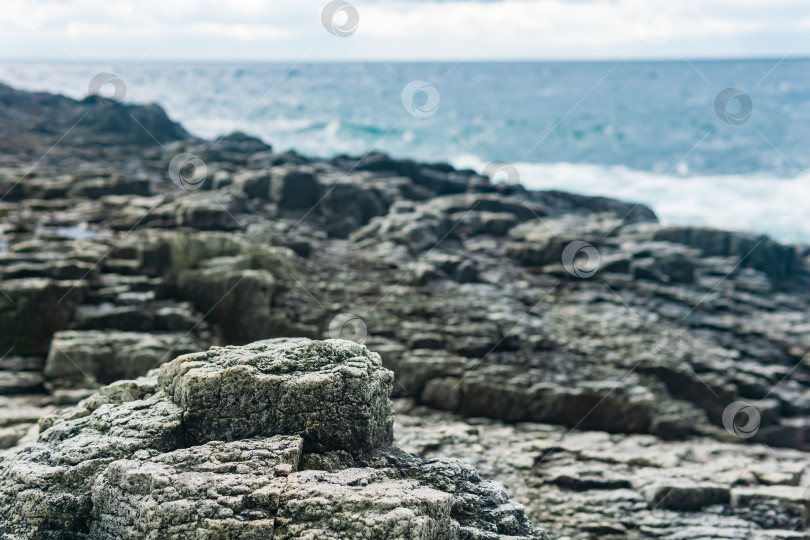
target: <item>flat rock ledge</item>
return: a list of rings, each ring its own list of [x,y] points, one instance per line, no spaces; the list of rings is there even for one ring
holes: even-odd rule
[[[390,446],[394,425],[389,398],[394,375],[383,366],[379,355],[356,343],[342,340],[275,339],[181,356],[138,379],[113,383],[74,407],[41,420],[38,441],[0,454],[0,539],[150,538],[233,539],[239,538],[372,539],[547,539],[546,533],[530,525],[520,504],[510,502],[503,485],[481,479],[472,467],[451,459],[420,459]]]

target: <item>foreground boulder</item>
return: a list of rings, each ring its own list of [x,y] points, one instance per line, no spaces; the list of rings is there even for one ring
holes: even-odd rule
[[[243,440],[226,443],[214,442],[202,446],[151,456],[154,452],[140,451],[128,459],[113,462],[98,479],[93,488],[93,510],[92,537],[146,538],[157,533],[169,536],[200,537],[199,523],[206,523],[209,536],[273,538],[274,514],[278,506],[278,498],[287,481],[286,477],[298,468],[302,439],[298,437],[276,436],[269,438]]]
[[[391,443],[393,422],[388,401],[394,374],[382,366],[380,356],[351,341],[281,340],[259,342],[243,347],[213,348],[207,352],[183,356],[169,363],[160,371],[159,384],[182,409],[185,434],[188,444],[200,444],[215,440],[237,440],[256,435],[279,434],[299,434],[304,437],[305,451],[341,450],[358,453]]]
[[[452,460],[422,460],[391,447],[392,419],[389,397],[394,375],[382,366],[380,357],[362,345],[343,340],[277,339],[182,356],[136,380],[115,382],[79,404],[41,422],[43,430],[34,444],[13,449],[0,458],[0,533],[5,538],[235,538],[382,538],[446,539],[547,538],[527,521],[521,505],[510,503],[504,487],[481,479],[473,468]]]

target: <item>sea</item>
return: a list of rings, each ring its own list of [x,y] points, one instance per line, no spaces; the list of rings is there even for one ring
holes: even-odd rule
[[[103,72],[124,82],[125,95],[115,94],[113,83],[100,90],[129,103],[157,102],[196,136],[214,138],[237,130],[261,137],[279,151],[293,149],[307,156],[362,155],[373,150],[422,161],[448,162],[457,167],[497,172],[496,181],[517,181],[532,189],[559,189],[585,194],[602,195],[650,205],[664,224],[703,225],[768,235],[782,242],[810,245],[810,59],[603,61],[598,62],[284,63],[109,61],[5,61],[0,64],[0,81],[22,89],[48,91],[79,98],[87,96],[92,78]]]

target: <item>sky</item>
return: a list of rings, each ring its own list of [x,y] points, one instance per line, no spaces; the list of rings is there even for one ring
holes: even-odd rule
[[[2,0],[0,19],[0,59],[83,59],[299,61],[356,60],[539,60],[674,59],[810,56],[810,7],[807,0],[532,0],[447,1],[433,0],[350,0],[351,6],[319,0]]]

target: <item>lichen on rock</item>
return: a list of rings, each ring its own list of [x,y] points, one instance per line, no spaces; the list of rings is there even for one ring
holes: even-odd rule
[[[182,409],[187,444],[200,444],[213,440],[232,440],[258,435],[281,434],[301,434],[306,451],[346,450],[357,454],[391,442],[393,422],[388,402],[394,374],[383,367],[379,355],[354,342],[341,340],[311,341],[307,339],[278,339],[259,342],[243,347],[212,348],[207,352],[182,356],[161,367],[159,383]]]
[[[394,375],[383,366],[379,355],[356,343],[343,340],[274,339],[239,347],[213,347],[209,351],[181,356],[135,381],[119,381],[73,407],[41,421],[44,430],[34,444],[16,448],[0,457],[0,533],[2,538],[154,538],[348,538],[435,539],[546,538],[545,533],[529,524],[520,505],[509,502],[503,486],[481,479],[473,469],[454,460],[423,460],[391,447],[393,419],[389,397]]]

